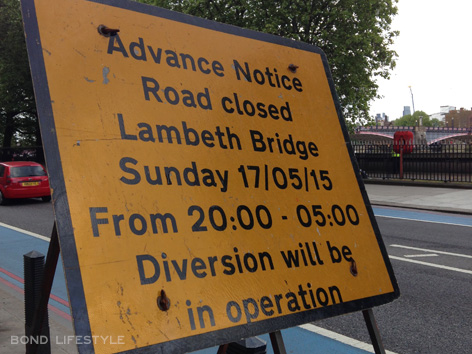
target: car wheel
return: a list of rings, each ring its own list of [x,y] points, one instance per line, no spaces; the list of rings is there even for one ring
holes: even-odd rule
[[[4,197],[1,191],[0,192],[0,205],[6,205],[8,203],[8,199]]]
[[[42,196],[42,201],[45,202],[50,202],[51,200],[51,196],[44,196],[43,198]]]

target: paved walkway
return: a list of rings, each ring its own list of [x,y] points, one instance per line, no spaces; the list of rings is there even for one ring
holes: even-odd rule
[[[377,205],[401,207],[437,211],[453,212],[464,214],[472,214],[472,185],[470,189],[462,188],[457,188],[439,187],[390,185],[386,184],[375,184],[367,183],[365,186],[372,205]]]

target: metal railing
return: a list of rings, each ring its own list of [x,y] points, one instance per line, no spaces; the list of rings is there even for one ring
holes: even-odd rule
[[[421,180],[452,182],[472,182],[472,144],[468,142],[421,144],[413,143],[408,145],[394,146],[392,142],[380,141],[351,141],[359,167],[362,170],[370,177],[385,179],[398,179]]]
[[[434,143],[429,145],[416,143],[408,145],[397,146],[395,154],[395,147],[391,141],[353,141],[351,143],[360,169],[364,171],[369,177],[385,179],[398,179],[421,180],[452,182],[472,182],[472,142]],[[24,160],[40,162],[44,164],[44,157],[42,147],[29,147],[25,148],[0,148],[0,161]]]

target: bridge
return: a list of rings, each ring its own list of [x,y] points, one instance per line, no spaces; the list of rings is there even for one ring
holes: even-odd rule
[[[427,127],[421,126],[417,127],[403,126],[368,126],[366,127],[358,127],[355,131],[355,135],[365,137],[363,138],[374,137],[381,137],[393,140],[395,132],[402,131],[409,131],[413,132],[416,141],[426,141],[427,145],[453,138],[472,141],[472,128],[458,128],[436,127]]]

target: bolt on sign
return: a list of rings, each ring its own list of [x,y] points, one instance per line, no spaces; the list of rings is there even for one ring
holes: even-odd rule
[[[295,41],[232,27],[129,1],[89,0],[22,0],[23,15],[42,133],[53,193],[53,202],[76,335],[92,339],[78,342],[79,352],[111,353],[128,351],[178,353],[191,351],[383,304],[399,296],[399,290],[353,156],[325,55],[319,48]]]

